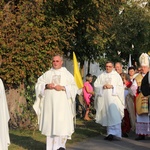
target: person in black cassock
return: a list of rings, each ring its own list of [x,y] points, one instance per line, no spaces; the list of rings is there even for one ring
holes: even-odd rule
[[[150,70],[144,77],[141,84],[141,90],[143,95],[146,96],[150,95]]]

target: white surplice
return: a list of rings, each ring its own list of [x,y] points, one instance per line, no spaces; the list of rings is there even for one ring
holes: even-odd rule
[[[2,81],[0,78],[0,102],[1,106],[0,111],[0,150],[8,150],[8,147],[10,143],[9,132],[8,122],[10,118],[8,108],[6,97],[4,86]]]
[[[124,114],[124,89],[122,80],[120,76],[116,71],[109,72],[111,73],[104,72],[100,75],[97,78],[94,84],[96,93],[97,100],[96,101],[96,122],[102,125],[102,126],[106,126],[108,127],[120,124]],[[114,88],[112,89],[103,89],[103,85],[109,82],[109,84],[113,85]]]
[[[64,67],[61,68],[56,70],[52,68],[41,76],[42,77],[39,77],[35,87],[36,93],[36,100],[33,107],[38,117],[39,130],[45,135],[50,137],[55,136],[67,136],[68,138],[69,139],[74,131],[74,127],[73,118],[75,115],[75,98],[77,91],[77,87],[74,78],[70,72]],[[67,91],[59,91],[47,89],[45,91],[45,85],[53,82],[55,76],[60,76],[59,80],[55,81],[56,82],[62,86],[65,86],[66,90]]]

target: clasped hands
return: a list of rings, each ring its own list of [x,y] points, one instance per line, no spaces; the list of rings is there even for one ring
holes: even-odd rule
[[[51,84],[46,84],[46,89],[55,89],[57,91],[65,91],[65,87],[60,85],[56,85],[53,83],[49,83]]]
[[[103,85],[103,89],[113,89],[113,85],[108,84],[104,84],[106,85]]]

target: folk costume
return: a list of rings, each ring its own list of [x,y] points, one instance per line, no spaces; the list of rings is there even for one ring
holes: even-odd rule
[[[143,80],[143,78],[145,75],[145,73],[139,73],[135,78],[135,79],[132,85],[132,90],[134,91],[135,95],[135,103],[136,119],[136,134],[139,136],[135,139],[138,140],[144,140],[146,135],[150,134],[150,132],[148,128],[149,126],[149,122],[148,113],[139,113],[139,109],[142,108],[142,103],[144,96],[142,95],[141,88],[141,84]],[[146,53],[142,53],[139,59],[140,64],[145,67],[145,65],[148,69],[149,65],[149,57]]]
[[[61,147],[65,148],[65,144],[67,140],[67,139],[71,139],[71,135],[73,134],[74,130],[74,126],[73,119],[76,114],[75,113],[75,99],[77,92],[77,88],[76,84],[72,75],[65,67],[61,67],[60,69],[56,69],[52,68],[41,76],[39,77],[35,87],[36,93],[36,100],[33,107],[38,117],[39,130],[45,135],[47,136],[47,143],[56,143],[53,148],[51,146],[52,144],[47,145],[47,150],[56,150],[60,148]],[[64,86],[66,90],[64,91],[57,91],[53,89],[45,89],[45,85],[50,83],[54,83],[55,85],[59,85]]]
[[[96,96],[97,100],[96,98],[96,123],[98,123],[102,125],[107,127],[107,134],[110,135],[112,135],[121,138],[121,121],[124,115],[124,91],[123,82],[120,76],[116,71],[112,71],[109,73],[108,74],[105,70],[101,75],[98,76],[94,84],[95,88]],[[105,89],[104,90],[103,85],[107,83],[108,83],[114,86],[113,87],[112,89]]]
[[[1,123],[0,128],[0,150],[8,150],[8,147],[10,143],[9,132],[8,122],[10,118],[8,109],[6,97],[5,92],[4,86],[2,81],[0,78],[0,101],[1,105],[0,114],[0,125]]]

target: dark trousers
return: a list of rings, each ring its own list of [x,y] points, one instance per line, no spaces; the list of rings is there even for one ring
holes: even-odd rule
[[[124,116],[122,120],[122,133],[129,133],[131,129],[131,125],[130,120],[129,113],[127,109],[124,109]]]

